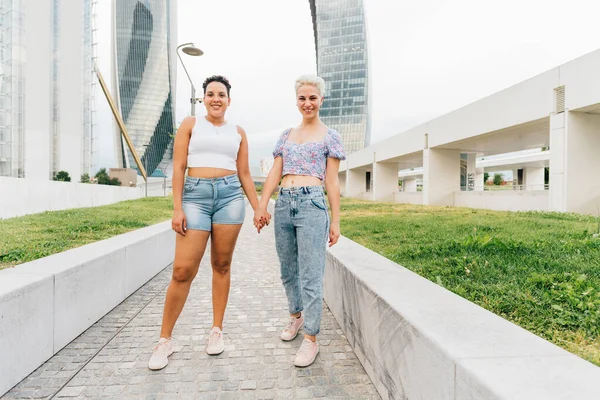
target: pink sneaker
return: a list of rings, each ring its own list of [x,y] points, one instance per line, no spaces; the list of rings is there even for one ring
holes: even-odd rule
[[[300,329],[302,328],[304,320],[301,314],[300,318],[296,318],[291,316],[290,317],[288,324],[284,329],[281,335],[281,339],[284,341],[290,341],[295,339]]]
[[[315,360],[319,351],[318,343],[305,338],[303,341],[301,346],[297,353],[294,361],[294,365],[298,367],[307,367],[311,365]]]
[[[218,355],[224,352],[225,347],[224,345],[223,334],[220,328],[216,327],[213,327],[210,333],[206,350],[207,354],[212,355]]]
[[[174,353],[175,347],[174,343],[172,339],[160,338],[158,344],[154,347],[153,352],[148,365],[149,369],[154,370],[158,370],[162,369],[167,366],[168,362],[168,357]]]

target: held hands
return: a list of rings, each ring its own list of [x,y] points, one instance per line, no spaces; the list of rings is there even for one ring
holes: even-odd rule
[[[331,247],[336,244],[339,238],[340,234],[340,226],[339,221],[335,222],[332,222],[330,226],[329,235],[329,247]]]
[[[268,226],[270,222],[271,218],[271,215],[266,209],[262,208],[258,208],[255,210],[254,217],[254,225],[256,228],[258,233],[261,233],[260,232],[265,225]]]
[[[175,232],[184,236],[185,236],[187,228],[187,223],[185,215],[183,211],[181,210],[177,210],[173,212],[172,223],[172,228]]]

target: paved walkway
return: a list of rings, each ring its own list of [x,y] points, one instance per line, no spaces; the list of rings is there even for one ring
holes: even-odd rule
[[[178,351],[172,356],[166,369],[155,373],[146,368],[152,348],[159,334],[165,292],[171,273],[170,266],[61,351],[4,396],[3,399],[40,398],[125,399],[308,399],[314,398],[381,399],[376,391],[329,310],[325,306],[320,339],[321,351],[314,365],[303,370],[293,367],[292,359],[301,341],[300,335],[294,342],[284,343],[278,338],[287,318],[286,298],[280,281],[272,226],[257,235],[253,230],[250,208],[239,240],[232,268],[232,287],[224,327],[226,350],[221,356],[210,357],[203,351],[212,321],[210,288],[211,276],[208,251],[205,256],[199,273],[193,284],[189,299],[174,331]]]

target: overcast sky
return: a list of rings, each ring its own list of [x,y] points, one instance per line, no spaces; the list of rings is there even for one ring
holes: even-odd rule
[[[364,0],[367,17],[372,97],[372,143],[376,142],[510,86],[599,48],[598,19],[600,4],[597,0],[510,0],[497,1],[466,0]],[[308,0],[222,0],[216,1],[178,0],[178,43],[195,42],[206,54],[201,57],[183,56],[197,89],[207,75],[220,74],[227,76],[232,84],[232,103],[226,118],[244,127],[249,134],[251,167],[257,167],[260,159],[269,155],[280,132],[285,128],[299,123],[300,116],[295,107],[293,83],[298,75],[316,72],[313,32]],[[110,79],[110,0],[99,0],[98,17],[99,64],[106,78]],[[99,167],[110,167],[113,161],[110,113],[101,94],[97,92],[99,115]],[[189,83],[178,63],[177,123],[189,114]],[[200,104],[197,109],[199,115],[205,111]]]

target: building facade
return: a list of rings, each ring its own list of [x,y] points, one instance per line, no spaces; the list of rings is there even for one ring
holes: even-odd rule
[[[176,30],[176,0],[115,0],[113,13],[114,35],[114,60],[113,81],[117,104],[134,146],[148,174],[158,176],[165,174],[172,156],[172,146],[175,122],[175,84],[176,62],[175,58]],[[134,159],[121,137],[121,133],[116,129],[117,156],[120,166],[137,169]]]
[[[92,68],[93,48],[92,32],[93,0],[55,0],[40,2],[36,0],[0,0],[0,176],[51,179],[54,174],[61,170],[67,171],[75,181],[84,173],[89,173],[92,168],[93,112],[93,72]]]
[[[370,145],[370,107],[367,32],[363,0],[310,0],[310,4],[315,41],[318,75],[326,81],[325,101],[320,111],[320,116],[324,123],[340,132],[344,143],[345,150],[349,153],[362,149]]]

